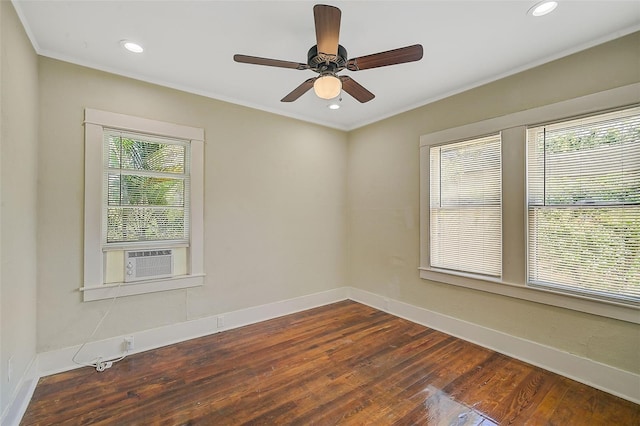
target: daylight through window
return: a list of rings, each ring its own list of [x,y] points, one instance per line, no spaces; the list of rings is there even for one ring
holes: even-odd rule
[[[500,134],[438,146],[430,147],[430,267],[493,276],[501,276],[502,239],[501,210],[501,138]]]
[[[181,141],[155,138],[106,130],[104,139],[105,159],[105,187],[104,220],[105,232],[103,232],[106,244],[140,243],[157,241],[183,243],[188,243],[189,229],[189,143]]]
[[[528,132],[528,276],[530,284],[604,298],[640,301],[640,107],[585,118],[531,128]]]

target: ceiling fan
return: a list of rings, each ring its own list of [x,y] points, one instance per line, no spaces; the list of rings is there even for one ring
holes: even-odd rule
[[[339,42],[341,11],[336,7],[325,5],[315,5],[313,9],[315,24],[317,45],[312,46],[309,50],[307,63],[300,63],[238,54],[234,55],[235,62],[301,70],[310,70],[316,72],[320,76],[308,79],[283,98],[280,102],[291,102],[296,100],[313,87],[317,96],[324,99],[332,99],[338,96],[343,90],[363,104],[373,99],[375,95],[348,76],[340,76],[336,74],[346,68],[350,71],[356,71],[416,61],[420,60],[423,56],[423,47],[418,44],[360,57],[348,59],[346,50]]]

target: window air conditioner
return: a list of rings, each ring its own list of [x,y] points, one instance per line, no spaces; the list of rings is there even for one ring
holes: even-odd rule
[[[149,250],[125,251],[124,282],[130,282],[170,277],[173,275],[173,250],[169,249],[163,249],[161,250]]]

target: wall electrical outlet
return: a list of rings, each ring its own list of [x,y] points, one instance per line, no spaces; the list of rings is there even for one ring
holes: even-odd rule
[[[128,336],[124,338],[124,348],[126,351],[130,351],[134,349],[134,336]]]
[[[219,315],[217,318],[217,328],[220,329],[224,327],[224,317],[223,315]]]

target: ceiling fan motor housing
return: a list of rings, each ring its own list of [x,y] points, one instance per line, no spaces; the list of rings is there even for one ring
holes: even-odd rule
[[[347,51],[342,45],[338,45],[338,50],[337,55],[330,55],[318,52],[317,45],[315,45],[308,50],[308,60],[307,64],[309,65],[310,69],[321,74],[338,72],[345,68],[347,63]]]

